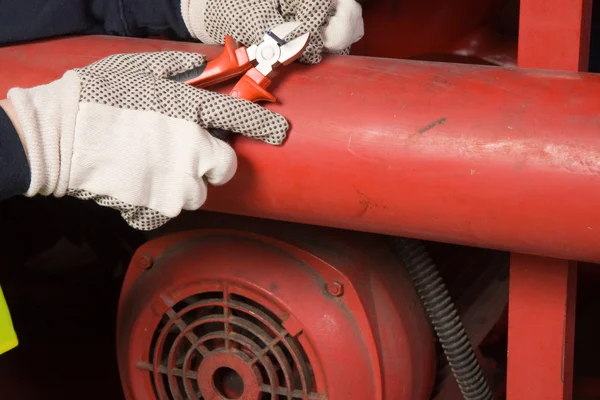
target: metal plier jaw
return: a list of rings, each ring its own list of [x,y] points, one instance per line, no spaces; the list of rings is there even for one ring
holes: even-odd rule
[[[287,22],[271,28],[265,34],[261,43],[248,47],[242,46],[230,36],[226,37],[223,51],[220,56],[205,65],[191,77],[185,74],[173,78],[199,88],[203,88],[226,81],[237,76],[244,74],[232,90],[230,95],[254,102],[261,101],[276,102],[275,97],[265,89],[270,85],[273,71],[281,66],[287,65],[300,58],[308,43],[311,34],[307,33],[287,42],[283,39],[301,26],[301,22]]]
[[[247,50],[250,60],[254,62],[255,68],[267,77],[270,77],[274,69],[282,65],[287,65],[297,59],[302,53],[306,47],[310,36],[308,32],[286,43],[283,39],[299,27],[302,24],[298,22],[288,22],[277,26],[268,30],[260,44],[251,46]]]

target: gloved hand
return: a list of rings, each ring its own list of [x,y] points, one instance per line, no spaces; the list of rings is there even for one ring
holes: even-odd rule
[[[179,52],[160,52],[114,55],[83,68],[68,71],[57,81],[30,89],[12,88],[7,95],[12,102],[22,131],[24,148],[31,168],[31,184],[25,196],[46,195],[62,196],[68,195],[83,199],[91,199],[101,205],[117,209],[130,225],[143,231],[157,228],[184,210],[195,210],[202,206],[207,197],[207,183],[221,185],[232,179],[237,167],[236,153],[228,144],[211,136],[206,129],[212,127],[230,130],[274,144],[282,143],[289,125],[284,118],[257,104],[169,80],[168,76],[201,66],[207,61],[202,54]]]
[[[320,62],[322,52],[340,53],[345,54],[349,52],[350,45],[361,39],[364,33],[361,5],[355,0],[188,0],[182,0],[181,9],[184,22],[193,37],[207,44],[223,44],[225,36],[229,35],[246,46],[260,43],[267,29],[285,22],[295,21],[302,22],[304,25],[286,39],[290,40],[307,32],[311,32],[311,39],[299,61],[312,64]]]

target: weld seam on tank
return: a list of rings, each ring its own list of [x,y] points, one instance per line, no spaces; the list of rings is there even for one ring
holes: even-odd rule
[[[396,237],[392,241],[397,254],[407,270],[444,351],[446,358],[465,400],[493,400],[492,392],[479,364],[473,348],[465,330],[457,310],[439,273],[424,245],[420,240]]]

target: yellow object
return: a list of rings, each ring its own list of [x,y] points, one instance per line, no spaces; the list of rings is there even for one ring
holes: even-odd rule
[[[1,288],[0,286],[0,355],[18,346],[18,339],[14,328],[9,310]]]

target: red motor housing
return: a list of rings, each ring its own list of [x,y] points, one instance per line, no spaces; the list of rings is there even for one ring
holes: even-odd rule
[[[306,226],[299,226],[276,235],[231,229],[202,229],[168,235],[149,241],[138,249],[129,268],[122,290],[118,314],[117,346],[122,385],[127,399],[242,399],[246,400],[283,399],[373,400],[384,399],[426,399],[430,397],[435,375],[435,344],[431,328],[407,275],[385,242],[374,236]]]

